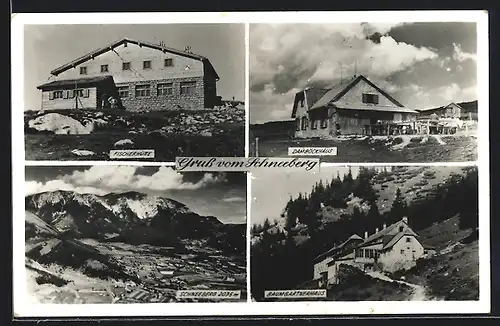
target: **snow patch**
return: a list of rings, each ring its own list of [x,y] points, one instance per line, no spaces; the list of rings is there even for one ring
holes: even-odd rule
[[[85,150],[74,149],[70,152],[73,154],[79,156],[88,156],[95,155],[95,153],[93,151]]]
[[[114,146],[117,147],[127,145],[132,145],[135,143],[132,140],[128,139],[123,139],[121,140],[120,140],[116,142],[115,142]]]
[[[94,129],[94,123],[89,123],[84,125],[77,120],[67,116],[56,113],[51,113],[36,117],[35,119],[29,121],[29,127],[35,129],[39,131],[48,131],[53,132],[56,134],[73,134],[71,135],[80,134],[90,134]]]
[[[126,202],[131,211],[134,212],[139,219],[143,219],[152,217],[158,214],[158,203],[156,198],[138,200],[128,199],[127,197]]]

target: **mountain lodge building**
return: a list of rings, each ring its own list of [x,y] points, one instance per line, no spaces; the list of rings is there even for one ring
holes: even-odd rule
[[[338,276],[339,265],[345,264],[353,266],[363,270],[377,270],[385,272],[394,272],[401,269],[408,269],[416,265],[416,260],[426,254],[423,244],[420,242],[419,237],[409,226],[407,217],[403,217],[401,220],[396,222],[389,226],[384,225],[380,231],[377,227],[374,234],[370,235],[366,231],[363,238],[355,234],[339,245],[322,254],[315,258],[313,279],[321,281],[328,284],[335,284],[339,283]]]
[[[50,82],[36,87],[42,91],[41,110],[84,108],[106,108],[109,104],[133,111],[213,108],[220,100],[216,91],[216,83],[220,78],[211,63],[207,58],[187,50],[183,51],[167,47],[162,43],[160,45],[124,38],[74,60],[51,71]]]
[[[330,89],[316,88],[309,88],[296,93],[291,117],[295,119],[296,125],[295,138],[331,137],[339,135],[354,134],[374,135],[391,134],[408,128],[414,130],[418,112],[406,107],[369,80],[363,74],[339,83]]]

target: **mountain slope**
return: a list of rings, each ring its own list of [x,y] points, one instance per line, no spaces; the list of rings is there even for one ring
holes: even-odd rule
[[[44,223],[49,227],[64,234],[68,238],[93,238],[105,241],[120,241],[133,244],[149,244],[163,246],[178,245],[181,239],[188,239],[207,240],[223,248],[244,247],[245,234],[238,225],[225,225],[214,216],[201,216],[193,212],[185,205],[177,201],[165,197],[151,196],[137,192],[115,193],[100,196],[93,194],[80,194],[75,192],[59,190],[32,195],[25,197],[25,206],[27,211],[37,215],[40,220],[38,224]],[[235,232],[242,237],[234,237]]]
[[[89,245],[83,243],[75,239],[68,238],[67,235],[58,231],[33,213],[29,212],[25,212],[26,220],[25,219],[26,239],[26,249],[27,267],[32,266],[28,262],[32,260],[42,264],[57,264],[63,268],[68,267],[79,270],[90,276],[99,277],[129,278],[129,276],[122,272],[121,266],[106,255]]]

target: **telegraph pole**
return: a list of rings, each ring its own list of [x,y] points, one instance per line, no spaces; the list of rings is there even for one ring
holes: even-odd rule
[[[75,88],[74,92],[75,96],[75,108],[78,109],[78,98],[77,83],[76,78],[75,81]]]

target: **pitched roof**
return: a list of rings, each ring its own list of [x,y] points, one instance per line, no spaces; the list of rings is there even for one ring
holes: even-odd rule
[[[73,86],[77,85],[81,87],[92,85],[106,81],[114,83],[113,77],[109,75],[104,76],[90,77],[75,79],[57,80],[37,86],[37,89],[43,90],[66,86]]]
[[[417,235],[412,231],[408,229],[404,232],[401,232],[392,237],[382,248],[382,250],[389,249],[393,246],[404,236],[413,236],[417,237]]]
[[[307,108],[310,108],[330,90],[327,88],[309,87],[295,94],[295,100],[296,102],[298,96],[303,97],[305,102],[307,102]],[[298,105],[294,105],[291,116],[293,118],[295,118],[297,113]]]
[[[404,105],[399,102],[383,90],[371,82],[365,77],[362,75],[358,76],[344,82],[338,84],[331,89],[319,100],[309,109],[312,110],[325,106],[329,103],[334,102],[340,99],[344,95],[353,87],[357,84],[362,80],[367,83],[378,91],[398,107],[404,107]]]
[[[361,237],[356,234],[353,234],[346,240],[340,244],[321,254],[314,258],[314,261],[320,260],[327,257],[335,252],[339,251],[340,250],[347,244],[352,240],[363,240]]]
[[[378,232],[373,234],[363,241],[358,247],[363,247],[375,243],[383,243],[382,250],[389,249],[395,244],[404,236],[410,236],[419,237],[415,232],[408,228],[401,232],[396,232],[398,233],[391,234],[394,229],[398,226],[400,222],[407,224],[401,220],[394,223]]]
[[[349,89],[353,87],[354,85],[354,81],[358,79],[354,77],[349,80],[345,80],[339,83],[334,86],[323,95],[310,109],[310,110],[325,106],[326,105],[330,102],[334,100],[338,95],[350,85]]]
[[[454,102],[452,102],[445,106],[436,107],[432,108],[422,108],[417,110],[421,112],[432,111],[446,108],[452,105],[454,105],[462,109],[462,107],[458,104]]]
[[[197,60],[201,61],[206,64],[212,71],[215,75],[218,80],[219,78],[214,68],[210,62],[206,57],[196,54],[179,50],[161,45],[154,44],[149,42],[139,41],[127,38],[123,38],[108,45],[93,51],[72,61],[57,68],[51,71],[51,75],[57,75],[80,64],[85,62],[101,54],[108,52],[121,45],[129,43],[154,49],[178,55]]]

